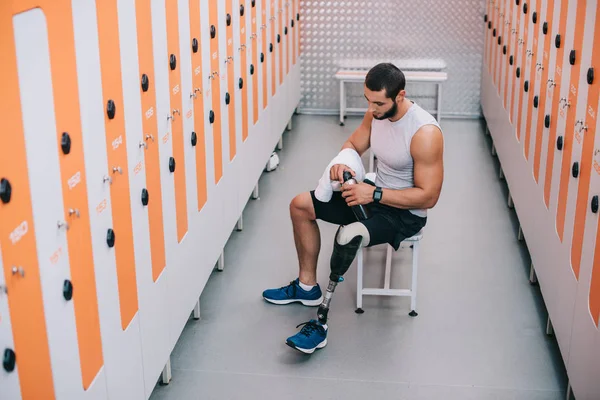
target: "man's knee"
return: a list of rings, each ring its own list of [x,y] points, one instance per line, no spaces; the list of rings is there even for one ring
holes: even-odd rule
[[[312,220],[316,219],[315,211],[310,192],[306,192],[300,194],[293,198],[290,204],[290,213],[293,218],[302,218]]]
[[[358,236],[362,236],[362,240],[360,244],[361,247],[367,247],[370,241],[370,235],[368,230],[364,224],[360,222],[355,222],[348,225],[346,225],[340,228],[336,236],[336,242],[340,245],[344,246]]]

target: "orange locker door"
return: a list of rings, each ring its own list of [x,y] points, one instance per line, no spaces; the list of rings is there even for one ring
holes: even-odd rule
[[[7,293],[0,293],[8,303],[14,342],[14,349],[2,349],[7,356],[8,365],[18,366],[21,394],[23,399],[55,399],[54,387],[44,310],[36,241],[31,194],[29,183],[25,139],[22,118],[15,43],[12,24],[13,4],[6,2],[0,2],[0,50],[3,56],[3,61],[0,65],[0,85],[2,92],[0,99],[0,106],[3,111],[3,125],[5,130],[11,134],[0,134],[0,222],[0,246]],[[27,274],[26,279],[15,280],[12,270],[13,266],[26,268]]]
[[[498,92],[499,90],[499,86],[497,78],[498,76],[498,70],[500,65],[501,55],[499,50],[502,42],[502,34],[504,27],[503,23],[504,9],[504,5],[505,1],[499,1],[498,7],[498,11],[495,18],[494,41],[492,44],[493,51],[492,70],[492,78],[495,87]]]
[[[173,147],[173,156],[169,161],[169,171],[174,175],[175,197],[176,203],[177,237],[179,243],[188,231],[187,196],[184,155],[183,116],[181,112],[182,108],[181,75],[179,66],[180,58],[178,12],[177,1],[166,1],[167,36],[170,101],[171,109],[169,118],[170,122]]]
[[[253,119],[253,126],[258,122],[259,110],[259,85],[257,67],[258,69],[258,55],[259,49],[257,16],[256,9],[256,0],[251,0],[251,35],[250,37],[252,41],[252,62],[250,66],[250,73],[252,77]]]
[[[504,72],[504,79],[503,102],[505,109],[509,111],[508,101],[508,97],[509,81],[512,77],[511,71],[512,71],[511,65],[509,63],[510,55],[512,54],[513,40],[514,35],[512,31],[515,25],[515,14],[519,14],[515,11],[514,2],[509,0],[510,5],[507,20],[507,28],[504,39],[503,50],[503,54],[505,54],[504,60],[503,64],[505,65]]]
[[[226,61],[227,69],[227,91],[225,95],[225,103],[228,108],[228,115],[229,121],[228,125],[229,133],[229,161],[233,160],[236,154],[236,126],[235,93],[235,87],[234,80],[235,76],[234,69],[234,57],[233,34],[234,29],[233,25],[232,4],[232,0],[225,0],[226,10],[226,35],[227,57]]]
[[[267,0],[261,0],[261,16],[262,14],[261,25],[262,47],[260,58],[261,66],[263,74],[262,76],[263,82],[263,109],[267,108],[268,102],[268,85],[268,78],[266,58],[268,45],[267,40],[267,36],[268,32],[267,29],[268,25],[267,12]]]
[[[212,109],[209,113],[209,121],[213,129],[214,151],[215,175],[215,183],[219,182],[223,174],[223,159],[221,118],[220,77],[218,30],[218,0],[209,0],[209,24],[210,46],[210,60],[211,70],[210,74],[212,98]]]
[[[282,18],[286,21],[285,22],[284,30],[285,50],[286,76],[289,74],[290,64],[290,49],[291,51],[290,41],[291,35],[289,23],[290,9],[290,2],[289,0],[285,2],[284,11]]]
[[[539,97],[538,112],[539,114],[535,131],[536,136],[533,167],[534,178],[536,182],[539,182],[539,178],[541,159],[541,152],[545,121],[545,109],[549,91],[553,90],[549,84],[548,80],[550,65],[550,58],[551,46],[554,41],[552,34],[555,26],[558,22],[557,20],[563,16],[566,20],[566,14],[568,7],[567,1],[562,1],[561,6],[560,15],[556,16],[554,12],[555,4],[555,0],[548,0],[547,7],[547,16],[542,29],[545,36],[544,43],[544,49],[542,65],[542,73]]]
[[[241,92],[242,102],[242,141],[246,140],[248,136],[248,101],[249,103],[247,84],[247,42],[246,19],[246,9],[245,0],[240,0],[239,8],[240,18],[240,46],[239,53],[240,51],[241,64],[240,68],[241,76],[238,81],[238,87]]]
[[[282,0],[278,0],[277,7],[278,28],[277,41],[277,49],[279,57],[279,84],[282,85],[284,76],[283,59],[283,53],[284,55],[283,48],[283,21],[285,18],[283,12]]]
[[[276,0],[271,0],[271,8],[270,6],[271,13],[269,18],[271,29],[271,33],[269,47],[269,52],[271,60],[271,76],[272,80],[271,85],[271,94],[273,97],[276,93],[277,87],[277,58],[275,52],[277,47],[275,41],[276,43],[276,27],[277,23],[276,4],[275,6]]]
[[[200,18],[200,0],[190,0],[190,38],[192,50],[191,58],[192,66],[192,93],[190,94],[193,99],[194,127],[191,140],[192,144],[195,148],[196,162],[197,194],[198,202],[198,211],[201,210],[207,201],[207,182],[205,132],[204,95],[202,61],[202,38]]]
[[[560,177],[556,221],[556,229],[560,240],[563,241],[565,224],[565,219],[567,204],[567,195],[571,171],[572,151],[574,138],[581,142],[580,132],[575,136],[575,119],[579,94],[579,86],[581,67],[581,57],[583,46],[586,4],[587,0],[578,0],[577,7],[573,46],[568,53],[569,63],[571,66],[569,87],[566,90],[567,95],[564,99],[560,98],[560,105],[559,118],[564,119],[566,113],[566,123],[563,140],[562,159],[562,163],[560,171]],[[551,174],[546,173],[545,193],[547,190],[549,198],[551,188],[552,176]],[[549,151],[555,152],[556,147],[556,143],[549,147]]]
[[[542,7],[539,0],[535,8],[531,13],[531,20],[533,24],[533,39],[532,44],[530,47],[530,54],[529,79],[526,87],[524,86],[528,93],[525,97],[527,98],[527,115],[525,119],[524,136],[524,144],[523,149],[525,157],[528,158],[530,146],[530,141],[533,127],[532,124],[532,120],[534,105],[534,100],[536,88],[536,80],[538,68],[538,62],[542,61],[542,56],[538,52],[538,47],[539,33],[541,28],[540,17]]]
[[[158,135],[158,122],[156,114],[156,96],[154,64],[152,41],[152,25],[150,9],[150,0],[139,0],[136,4],[137,38],[148,38],[138,41],[138,50],[140,85],[140,92],[142,108],[142,118],[143,140],[145,144],[146,152],[144,157],[146,170],[147,190],[152,199],[148,204],[148,213],[150,233],[150,248],[152,264],[152,277],[155,282],[166,266],[162,194],[160,171],[160,161]]]
[[[518,93],[517,116],[515,122],[517,140],[520,141],[522,132],[522,117],[523,101],[525,90],[525,79],[529,57],[529,52],[532,47],[528,40],[529,26],[529,5],[527,1],[522,3],[521,11],[523,14],[524,22],[523,29],[520,35],[522,39],[522,52],[516,72],[518,80],[517,93]]]
[[[600,93],[600,78],[597,74],[600,70],[600,9],[597,9],[596,14],[591,65],[585,65],[584,70],[588,87],[587,104],[585,115],[585,122],[578,127],[586,128],[581,130],[583,140],[580,181],[578,187],[573,236],[571,251],[571,263],[574,274],[578,279],[581,263],[586,215],[593,199],[589,198],[590,183],[592,174],[600,174],[600,152],[596,147],[600,141],[598,137],[600,133],[596,131],[598,124],[598,109]],[[594,272],[592,278],[592,285],[594,289],[594,297],[590,297],[590,306],[594,305],[596,311],[594,315],[597,324],[598,313],[600,312],[600,233],[599,231],[596,238],[597,243],[594,255]],[[596,196],[600,193],[592,193]],[[600,223],[597,228],[600,231]]]
[[[35,5],[41,8],[46,17],[48,29],[48,40],[57,132],[55,132],[57,143],[70,142],[69,151],[63,151],[59,158],[60,166],[61,185],[66,223],[58,234],[66,234],[71,280],[66,284],[73,287],[73,298],[81,369],[84,389],[89,388],[104,364],[101,339],[95,274],[92,250],[87,183],[83,151],[74,35],[71,2],[42,0],[35,1],[15,0],[12,4],[12,11],[16,14],[29,10]],[[119,292],[121,304],[121,319],[123,327],[128,326],[138,308],[132,241],[124,239],[118,265]],[[115,151],[117,155],[114,161],[124,169],[127,169],[127,157],[125,148]],[[128,208],[120,214],[124,220],[122,226],[131,226],[131,214]],[[110,104],[104,103],[105,121],[111,108]],[[120,80],[116,85],[115,94],[121,96]],[[129,193],[127,184],[116,190],[124,189]],[[120,204],[129,204],[127,200]],[[5,268],[12,266],[5,263]],[[120,71],[120,63],[116,66]],[[131,265],[125,263],[131,260]]]
[[[554,148],[556,141],[556,131],[558,111],[559,95],[561,91],[562,82],[562,67],[565,54],[564,47],[565,49],[564,40],[567,28],[567,22],[569,7],[569,2],[563,1],[561,5],[560,16],[560,21],[558,27],[558,32],[554,39],[554,45],[556,48],[556,66],[552,80],[549,84],[549,88],[547,94],[551,103],[550,113],[545,115],[543,119],[544,126],[549,129],[548,140],[548,144],[546,156],[546,168],[544,180],[544,202],[547,208],[550,204],[550,186],[548,183],[548,179],[552,180],[552,168],[554,164]]]
[[[519,86],[520,88],[520,72],[521,74],[520,64],[522,63],[521,54],[519,50],[524,43],[525,38],[524,35],[524,30],[525,18],[519,7],[515,7],[515,34],[514,32],[515,40],[515,45],[514,54],[509,55],[509,64],[511,67],[511,95],[509,119],[512,124],[516,126],[515,114],[517,105]]]

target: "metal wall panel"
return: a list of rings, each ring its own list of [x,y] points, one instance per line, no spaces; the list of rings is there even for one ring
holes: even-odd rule
[[[300,7],[302,11],[300,44],[302,53],[301,66],[302,97],[299,107],[300,112],[338,113],[339,107],[339,85],[333,76],[341,64],[348,59],[371,64],[392,59],[442,59],[446,62],[449,79],[444,88],[444,93],[452,93],[442,99],[442,115],[480,116],[480,85],[484,46],[484,27],[482,23],[485,5],[484,1],[439,1],[433,0],[411,1],[404,0],[352,1],[323,1],[301,0]],[[435,108],[435,88],[430,85],[408,84],[407,94],[427,108]],[[353,85],[348,91],[348,107],[365,107],[361,85]]]

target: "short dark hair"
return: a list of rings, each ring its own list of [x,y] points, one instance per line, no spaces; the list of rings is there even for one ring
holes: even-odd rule
[[[368,89],[374,91],[380,91],[384,89],[386,90],[386,96],[389,98],[395,99],[399,92],[405,88],[406,81],[403,72],[396,66],[390,63],[379,63],[370,69],[366,77],[365,83]]]

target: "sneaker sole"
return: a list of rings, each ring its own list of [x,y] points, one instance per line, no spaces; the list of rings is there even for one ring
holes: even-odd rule
[[[273,304],[281,305],[285,305],[290,304],[295,302],[299,302],[306,306],[308,306],[312,307],[321,305],[321,304],[323,300],[323,296],[322,295],[319,299],[315,300],[292,299],[286,300],[275,300],[264,297],[263,298],[267,301]]]
[[[286,340],[286,344],[290,347],[301,352],[305,354],[312,354],[316,350],[324,348],[327,344],[327,339],[325,339],[314,348],[310,349],[305,349],[298,347],[292,343]]]

